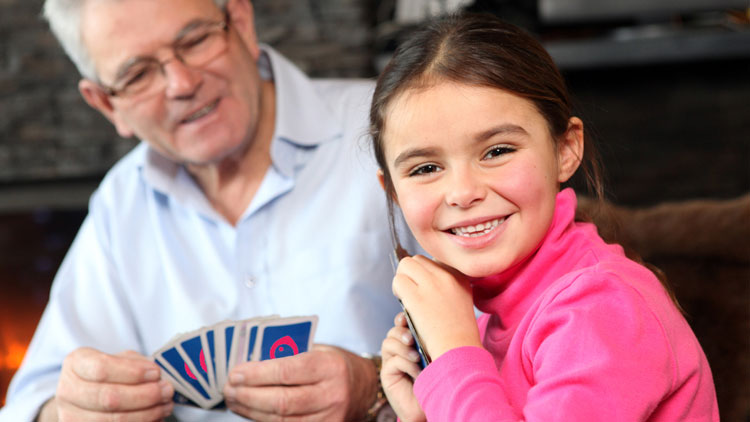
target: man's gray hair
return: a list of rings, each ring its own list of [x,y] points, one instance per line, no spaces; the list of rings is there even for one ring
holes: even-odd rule
[[[81,15],[83,7],[86,1],[100,1],[98,0],[45,0],[43,15],[48,22],[53,33],[60,43],[66,53],[76,66],[82,77],[97,81],[98,79],[94,63],[91,58],[83,42],[81,31]],[[212,0],[217,6],[224,10],[228,0]]]

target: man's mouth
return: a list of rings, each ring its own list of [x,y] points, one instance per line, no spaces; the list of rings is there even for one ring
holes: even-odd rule
[[[219,101],[218,98],[217,100],[199,109],[191,114],[180,122],[184,124],[192,122],[208,114],[215,109]]]
[[[507,217],[502,217],[504,218],[499,218],[475,225],[460,227],[451,228],[450,232],[455,235],[465,237],[477,237],[482,236],[490,232],[505,221]]]

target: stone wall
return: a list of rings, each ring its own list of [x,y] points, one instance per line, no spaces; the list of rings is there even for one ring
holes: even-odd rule
[[[610,198],[626,204],[650,204],[661,200],[703,197],[734,197],[750,190],[750,121],[747,117],[750,112],[750,53],[736,60],[691,61],[660,65],[651,63],[617,68],[574,69],[564,72],[574,96],[581,100],[588,128],[595,128],[610,178]],[[57,205],[74,197],[86,198],[104,172],[136,142],[119,138],[106,120],[84,103],[77,90],[78,74],[39,16],[43,0],[0,0],[0,149],[0,207],[45,181],[55,184],[49,191],[33,193],[35,200],[17,201],[22,208],[36,203]],[[376,21],[385,21],[395,0],[253,0],[260,40],[275,47],[313,77],[374,77],[374,61],[394,45],[387,25],[376,27]],[[86,181],[77,196],[56,187],[62,180],[66,183]],[[85,206],[85,201],[75,199],[75,207]],[[509,18],[513,13],[500,11],[496,13]]]
[[[78,73],[48,30],[47,24],[40,16],[43,0],[0,0],[0,128],[0,184],[67,179],[98,178],[121,156],[135,145],[135,141],[119,138],[106,120],[87,106],[77,91]],[[312,76],[350,77],[372,76],[374,72],[370,52],[371,25],[367,17],[372,15],[368,9],[374,2],[359,0],[255,0],[256,23],[261,41],[272,44]]]

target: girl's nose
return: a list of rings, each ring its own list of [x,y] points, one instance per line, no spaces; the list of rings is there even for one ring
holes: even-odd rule
[[[486,197],[487,189],[480,179],[469,170],[453,171],[455,172],[450,182],[451,184],[446,195],[446,201],[450,206],[464,208],[468,208],[482,202]]]

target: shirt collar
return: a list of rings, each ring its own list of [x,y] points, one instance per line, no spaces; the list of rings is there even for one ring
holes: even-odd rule
[[[311,80],[283,56],[267,45],[261,45],[262,53],[259,66],[262,75],[268,73],[270,68],[275,83],[276,97],[276,114],[275,137],[301,146],[315,146],[341,136],[343,131],[341,124],[335,117],[327,104],[323,100]]]

